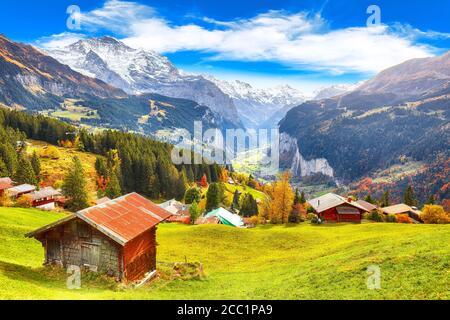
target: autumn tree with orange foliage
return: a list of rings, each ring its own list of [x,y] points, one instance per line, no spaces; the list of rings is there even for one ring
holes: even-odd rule
[[[224,168],[222,168],[219,173],[219,180],[220,182],[227,183],[229,178],[228,174],[228,170]]]
[[[200,186],[204,188],[208,187],[207,177],[206,174],[204,174],[201,179],[200,182]]]
[[[449,224],[450,222],[450,214],[449,214],[445,212],[443,207],[438,205],[425,205],[425,206],[421,215],[421,219],[427,224]]]
[[[289,181],[291,176],[289,172],[284,172],[281,176],[279,180],[274,183],[273,188],[272,197],[272,201],[270,207],[270,219],[272,223],[276,224],[283,223],[287,223],[288,219],[293,207],[294,199],[294,192],[291,186]]]

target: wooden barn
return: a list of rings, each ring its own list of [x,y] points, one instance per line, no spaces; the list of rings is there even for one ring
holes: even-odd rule
[[[355,201],[349,198],[345,198],[335,194],[330,193],[314,199],[308,201],[308,202],[322,221],[326,223],[339,223],[344,222],[357,223],[361,223],[362,216],[367,210]]]
[[[146,274],[156,269],[156,228],[158,224],[171,216],[171,214],[135,192],[80,211],[56,222],[29,233],[26,237],[34,237],[43,244],[45,255],[45,264],[58,264],[65,267],[72,265],[88,268],[89,270],[101,272],[115,277],[119,280],[134,281],[144,278]]]

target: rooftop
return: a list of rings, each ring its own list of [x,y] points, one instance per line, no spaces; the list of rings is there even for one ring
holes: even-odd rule
[[[421,214],[421,211],[416,208],[414,208],[402,203],[403,204],[399,204],[387,207],[382,208],[382,211],[387,214],[400,214],[405,213],[412,212],[419,215]]]
[[[348,204],[352,206],[356,207],[365,211],[368,210],[362,206],[357,202],[343,197],[333,193],[329,193],[322,196],[308,201],[308,203],[312,206],[315,211],[319,213],[335,207],[344,204]]]
[[[36,190],[36,188],[34,185],[26,184],[22,184],[8,189],[8,193],[12,195],[15,195],[23,193],[28,193],[32,192]]]
[[[38,191],[34,191],[36,192],[32,193],[32,199],[35,200],[43,199],[44,198],[57,196],[62,194],[60,192],[51,187],[46,187],[41,189]]]
[[[136,193],[132,193],[80,211],[66,218],[27,234],[28,237],[34,237],[51,229],[67,222],[75,218],[79,218],[123,246],[128,242],[150,229],[171,216],[169,212],[159,207],[149,200]]]

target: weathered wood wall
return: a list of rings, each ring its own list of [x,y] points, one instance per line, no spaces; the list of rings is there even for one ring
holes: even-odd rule
[[[80,220],[73,220],[61,226],[46,233],[42,242],[46,249],[46,263],[59,263],[66,267],[70,265],[76,265],[81,267],[86,265],[90,265],[99,271],[106,273],[111,276],[121,277],[121,267],[120,263],[121,255],[121,247],[98,231],[91,227],[86,223]]]
[[[127,280],[132,281],[142,278],[148,272],[156,269],[156,227],[155,227],[132,240],[126,244],[123,250],[124,271],[124,275]]]

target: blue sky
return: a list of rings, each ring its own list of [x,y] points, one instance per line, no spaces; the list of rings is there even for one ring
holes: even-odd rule
[[[382,1],[314,0],[249,0],[231,1],[193,0],[151,1],[144,0],[128,1],[110,0],[104,1],[82,0],[43,0],[39,1],[1,1],[0,6],[0,32],[17,41],[29,42],[45,48],[60,46],[84,37],[107,35],[112,35],[131,46],[154,50],[169,57],[177,66],[189,72],[208,73],[224,79],[241,79],[259,87],[266,87],[286,83],[309,92],[319,87],[334,84],[355,82],[366,79],[385,68],[412,58],[437,55],[450,49],[450,1],[436,0]],[[381,9],[381,24],[367,28],[367,8],[375,3]],[[66,22],[69,16],[66,12],[68,5],[77,5],[82,11],[75,16],[80,22],[80,29],[68,29]]]

